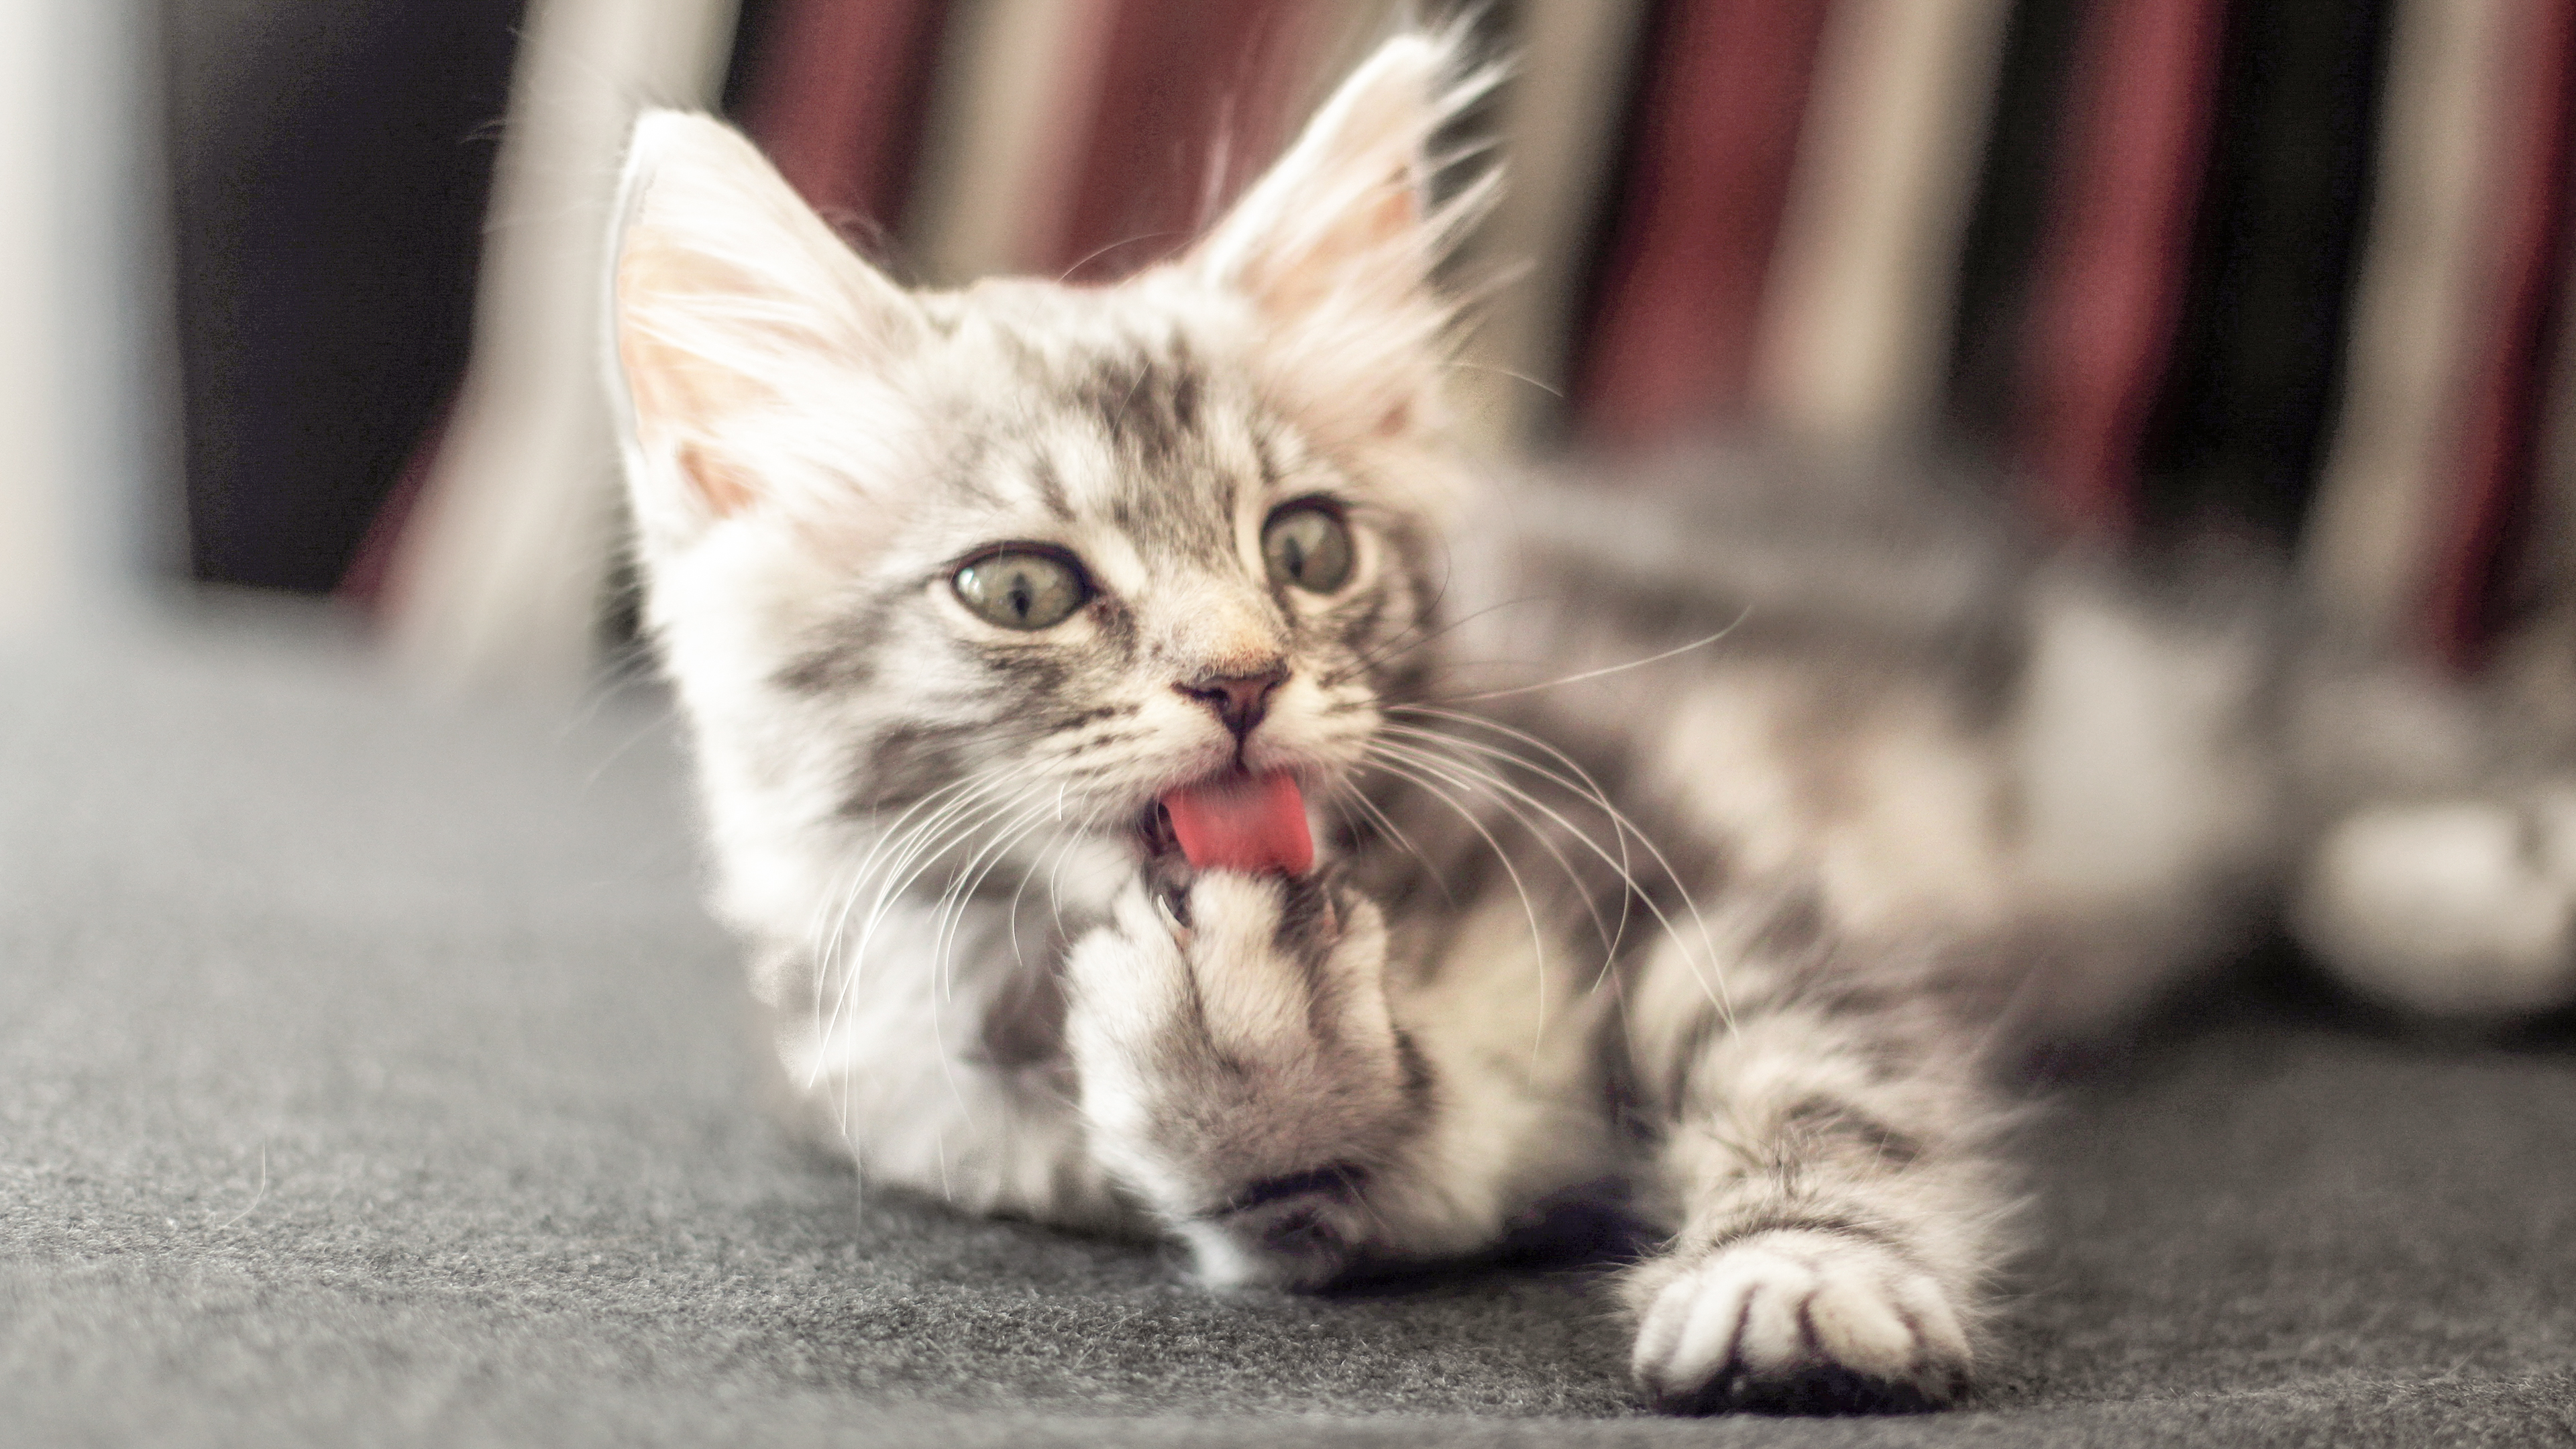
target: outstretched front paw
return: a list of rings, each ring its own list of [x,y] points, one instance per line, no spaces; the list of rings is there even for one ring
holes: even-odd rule
[[[1631,1282],[1631,1298],[1642,1310],[1632,1364],[1638,1382],[1661,1411],[1690,1414],[1736,1411],[1821,1414],[1923,1410],[1948,1402],[1964,1387],[1971,1351],[1959,1317],[1938,1282],[1884,1246],[1832,1231],[1795,1229],[1764,1232],[1695,1256],[1678,1256],[1651,1263]]]

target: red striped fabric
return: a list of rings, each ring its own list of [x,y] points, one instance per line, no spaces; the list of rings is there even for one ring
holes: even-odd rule
[[[2481,662],[2495,624],[2495,607],[2512,537],[2530,505],[2541,400],[2569,230],[2571,131],[2576,121],[2576,0],[2529,0],[2527,42],[2515,49],[2516,73],[2497,79],[2515,91],[2489,244],[2492,259],[2487,314],[2476,325],[2475,363],[2465,398],[2446,521],[2426,608],[2427,643],[2440,659],[2458,669]]]
[[[2064,100],[2067,141],[2056,164],[2055,206],[2045,226],[2023,340],[2017,448],[2037,490],[2034,505],[2045,518],[2075,533],[2117,536],[2134,521],[2138,449],[2168,364],[2188,277],[2193,223],[2207,157],[2225,22],[2224,0],[2109,0],[2087,17]]]
[[[739,120],[805,200],[829,220],[889,227],[898,219],[913,163],[943,5],[942,0],[779,0],[754,56],[751,89],[741,108]]]
[[[1072,184],[1057,215],[1037,217],[1029,255],[1048,272],[1082,278],[1122,275],[1179,250],[1283,143],[1299,77],[1290,62],[1305,31],[1326,8],[1297,0],[1108,0],[1106,48],[1085,92],[1066,98]]]
[[[1668,0],[1653,23],[1622,208],[1617,218],[1576,389],[1583,430],[1596,442],[1616,446],[1643,444],[1693,423],[1740,412],[1745,403],[1765,282],[1786,199],[1826,8],[1825,0]]]

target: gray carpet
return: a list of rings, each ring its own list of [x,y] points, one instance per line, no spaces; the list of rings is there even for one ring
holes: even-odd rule
[[[1898,1420],[1670,1422],[1636,1414],[1621,1380],[1622,1339],[1586,1269],[1525,1264],[1316,1299],[1194,1290],[1157,1251],[948,1216],[796,1156],[765,1127],[731,949],[700,913],[677,752],[644,694],[595,703],[575,725],[536,707],[435,706],[386,683],[356,647],[303,617],[234,605],[213,621],[0,655],[0,1431],[9,1444],[1523,1444],[2576,1443],[2576,1051],[2562,1032],[2512,1049],[2410,1041],[2289,993],[2241,991],[2125,1064],[2069,1089],[2029,1134],[2039,1248],[2019,1273],[2019,1305],[1981,1397],[1960,1412]]]

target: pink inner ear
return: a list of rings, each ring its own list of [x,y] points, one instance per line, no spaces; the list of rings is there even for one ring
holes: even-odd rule
[[[1367,199],[1336,220],[1320,237],[1289,255],[1254,259],[1243,284],[1264,312],[1275,319],[1293,318],[1313,309],[1342,286],[1355,266],[1363,266],[1371,255],[1395,244],[1419,223],[1420,215],[1409,163],[1399,156],[1389,161],[1389,173]]]
[[[740,410],[758,400],[758,390],[746,379],[655,336],[638,318],[660,307],[687,305],[687,299],[741,289],[732,275],[719,265],[668,247],[636,245],[619,264],[615,294],[620,313],[617,350],[632,394],[639,434],[649,440],[659,432],[705,433],[723,413]],[[710,510],[721,517],[741,510],[757,498],[751,479],[695,443],[680,446],[673,461]]]

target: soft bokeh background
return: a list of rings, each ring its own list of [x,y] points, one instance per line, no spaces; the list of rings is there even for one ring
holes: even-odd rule
[[[600,209],[627,116],[645,100],[723,107],[882,259],[933,283],[1011,267],[1108,275],[1169,248],[1385,24],[1392,4],[1351,0],[0,0],[0,888],[0,1444],[1709,1444],[2535,1443],[2565,1439],[2576,1382],[2576,1059],[2567,1016],[2505,1047],[2390,1026],[2282,972],[2060,1096],[2023,1141],[2036,1237],[1973,1405],[1901,1421],[1674,1423],[1639,1418],[1607,1285],[1560,1267],[1486,1270],[1327,1298],[1203,1293],[1151,1250],[959,1216],[788,1154],[754,1107],[771,1053],[747,1022],[737,950],[700,908],[685,753],[652,690],[592,690],[621,630],[614,462],[594,391]],[[2212,526],[2295,562],[2319,612],[2377,643],[2474,670],[2487,643],[2563,596],[2576,392],[2563,365],[2575,0],[1481,0],[1475,39],[1517,70],[1458,138],[1501,143],[1515,188],[1460,265],[1465,283],[1514,267],[1458,373],[1471,444],[1598,470],[1711,430],[1758,432],[1781,446],[1965,467],[2049,528],[2139,550]],[[428,701],[389,669],[483,687]],[[2547,857],[2518,813],[2502,853]]]
[[[1627,455],[1710,430],[1752,431],[1800,448],[1975,461],[2051,527],[2139,543],[2215,525],[2298,555],[2323,610],[2366,636],[2464,665],[2557,592],[2568,456],[2559,361],[2570,146],[2571,0],[1484,0],[491,0],[7,0],[0,284],[10,345],[0,400],[0,618],[22,620],[191,582],[336,597],[377,624],[394,658],[443,679],[577,680],[623,628],[613,461],[591,375],[602,205],[626,119],[646,101],[713,107],[745,124],[814,202],[899,273],[936,284],[1012,269],[1107,279],[1170,251],[1277,146],[1324,87],[1403,15],[1464,26],[1511,77],[1454,138],[1505,156],[1514,187],[1459,265],[1462,284],[1496,286],[1458,374],[1466,434],[1495,455]]]

